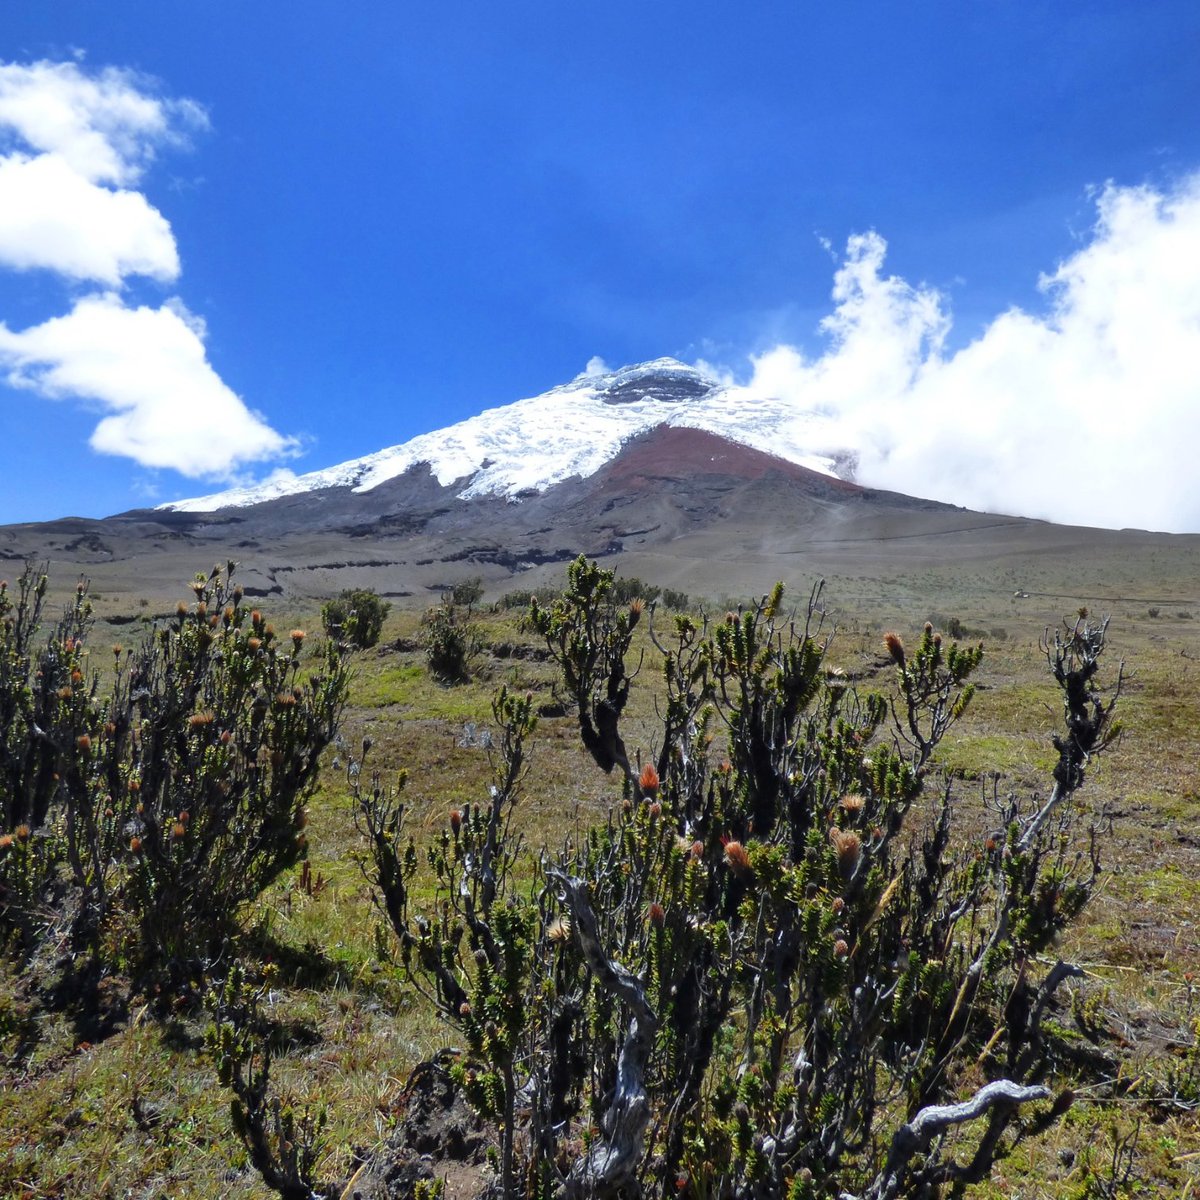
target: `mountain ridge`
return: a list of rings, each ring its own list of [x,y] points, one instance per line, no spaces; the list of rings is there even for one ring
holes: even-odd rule
[[[912,579],[934,572],[1013,602],[1027,591],[1061,591],[1042,565],[1050,561],[1081,598],[1145,594],[1145,579],[1162,575],[1164,547],[1180,581],[1164,603],[1191,603],[1191,582],[1200,575],[1200,537],[1086,529],[988,513],[863,486],[845,477],[819,414],[793,412],[671,359],[584,375],[545,394],[483,413],[445,431],[270,487],[152,509],[138,509],[99,520],[77,518],[0,528],[0,561],[52,560],[52,576],[66,586],[87,575],[114,620],[128,620],[132,601],[170,595],[213,562],[237,561],[246,594],[305,606],[352,586],[424,603],[458,580],[479,576],[490,589],[526,588],[561,580],[564,564],[582,553],[661,585],[703,595],[752,594],[783,578],[791,584],[827,577],[847,596],[862,590],[903,598]]]

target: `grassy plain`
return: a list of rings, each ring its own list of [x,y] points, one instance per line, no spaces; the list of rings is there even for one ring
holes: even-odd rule
[[[1111,614],[1109,671],[1124,660],[1126,676],[1120,707],[1128,732],[1089,776],[1082,802],[1105,822],[1103,887],[1061,949],[1088,972],[1071,990],[1080,1025],[1112,1065],[1083,1084],[1067,1122],[1017,1155],[975,1196],[1080,1197],[1090,1177],[1102,1178],[1130,1134],[1129,1195],[1200,1195],[1200,1120],[1184,1098],[1200,1002],[1200,603],[1188,593],[1197,579],[1181,564],[1165,564],[1152,586],[1127,577],[1128,564],[1094,564],[1086,575],[1047,561],[952,570],[934,563],[905,572],[840,571],[825,587],[833,640],[829,657],[862,685],[886,688],[891,674],[879,641],[887,628],[914,635],[927,618],[944,627],[952,617],[987,648],[976,701],[941,753],[944,767],[954,773],[967,820],[984,786],[1046,791],[1053,754],[1048,740],[1060,717],[1039,644],[1045,629],[1083,605]],[[483,797],[489,757],[469,733],[487,728],[492,690],[502,683],[550,707],[555,701],[553,670],[509,611],[479,617],[485,643],[471,683],[447,688],[429,676],[420,647],[420,609],[394,610],[378,648],[356,654],[350,707],[311,807],[308,871],[285,878],[244,915],[250,945],[279,966],[271,1013],[291,1034],[278,1085],[328,1110],[335,1155],[321,1174],[348,1176],[351,1152],[386,1137],[409,1067],[454,1037],[425,1014],[418,999],[377,951],[377,919],[357,860],[363,848],[352,821],[345,771],[368,735],[373,743],[366,770],[408,771],[408,822],[420,841],[442,826],[450,810]],[[6,967],[0,986],[0,1195],[29,1197],[261,1197],[268,1194],[229,1133],[228,1102],[201,1050],[204,1015],[183,1003],[167,1021],[151,1018],[151,997],[117,994],[109,1026],[85,1029],[29,993]],[[542,717],[519,817],[529,847],[553,846],[605,815],[619,793],[581,752],[571,717]],[[625,737],[632,751],[652,752],[656,663],[649,645]],[[316,604],[292,599],[285,608],[263,605],[280,627],[317,626]],[[131,641],[131,626],[100,624],[93,642]],[[790,598],[802,605],[809,585],[797,580]],[[655,579],[649,565],[635,561],[628,569]],[[102,615],[125,617],[116,598]],[[721,613],[730,597],[707,602]]]

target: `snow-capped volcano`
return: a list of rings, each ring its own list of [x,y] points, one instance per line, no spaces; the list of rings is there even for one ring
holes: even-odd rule
[[[462,499],[490,496],[514,498],[543,491],[572,477],[587,478],[613,459],[630,439],[662,425],[702,430],[829,475],[851,456],[829,440],[835,436],[827,419],[746,387],[729,384],[669,357],[611,371],[589,371],[543,394],[484,411],[467,420],[358,459],[304,475],[280,474],[265,483],[159,506],[179,512],[202,512],[253,505],[292,495],[332,488],[347,488],[363,494],[423,463],[440,485],[463,484],[457,494]]]
[[[137,559],[137,585],[191,578],[198,562],[236,561],[247,596],[291,596],[306,604],[348,587],[369,587],[396,598],[436,596],[455,580],[480,577],[491,587],[520,574],[532,586],[560,581],[563,565],[582,554],[611,563],[620,557],[624,573],[712,595],[748,594],[787,579],[861,573],[883,557],[904,571],[921,562],[942,562],[949,551],[993,560],[1016,538],[1055,548],[1053,529],[1030,534],[1031,523],[868,487],[848,478],[847,427],[831,417],[668,358],[612,371],[589,370],[567,384],[340,466],[97,521],[69,519],[44,527],[0,528],[0,558],[48,557],[73,562],[105,591]]]

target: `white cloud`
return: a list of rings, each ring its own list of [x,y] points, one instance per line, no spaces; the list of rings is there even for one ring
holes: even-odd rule
[[[179,276],[179,259],[175,241],[167,220],[138,192],[97,187],[73,171],[64,159],[54,155],[25,156],[14,154],[0,158],[0,263],[19,270],[45,268],[79,281],[95,281],[117,287],[126,275],[141,274],[166,283]]]
[[[178,251],[168,222],[140,193],[132,189],[161,146],[181,143],[186,130],[205,124],[204,112],[191,101],[172,101],[150,94],[149,85],[131,73],[111,68],[89,74],[74,62],[0,65],[0,167],[0,265],[21,270],[44,268],[76,280],[116,287],[129,275],[141,274],[165,282],[179,275]]]
[[[161,97],[151,82],[116,68],[89,72],[75,63],[0,64],[0,266],[18,270],[45,269],[72,283],[97,283],[106,290],[77,298],[70,312],[19,332],[0,321],[0,368],[10,385],[44,397],[83,400],[103,412],[90,440],[98,452],[128,457],[148,468],[171,468],[189,476],[231,481],[240,466],[295,453],[297,442],[276,432],[222,381],[206,358],[203,323],[172,297],[159,306],[130,306],[118,293],[129,276],[140,275],[163,284],[180,276],[179,252],[168,220],[135,188],[161,148],[184,143],[187,131],[207,124],[202,108],[192,102]]]
[[[1085,245],[1041,280],[1048,311],[1036,315],[1015,308],[997,317],[978,339],[952,355],[943,349],[951,318],[939,293],[883,274],[885,242],[875,233],[853,237],[834,280],[835,311],[821,324],[831,343],[825,354],[810,360],[792,346],[779,346],[755,359],[751,389],[791,399],[799,411],[820,411],[831,419],[832,436],[859,451],[860,482],[979,508],[1089,525],[1134,526],[1176,531],[1200,531],[1200,475],[1194,463],[1200,430],[1200,174],[1166,190],[1107,186],[1096,197],[1096,222]]]
[[[180,143],[187,127],[203,127],[208,123],[202,107],[189,100],[172,100],[150,95],[148,83],[132,72],[112,67],[89,73],[77,64],[42,61],[30,64],[0,63],[0,130],[6,130],[35,152],[53,154],[64,160],[74,172],[90,182],[120,185],[135,184],[160,145]]]
[[[129,457],[146,467],[171,468],[189,476],[229,479],[237,465],[285,455],[295,450],[296,442],[277,433],[224,384],[206,359],[203,324],[176,303],[157,308],[125,306],[116,295],[92,295],[78,301],[70,313],[17,333],[0,323],[0,365],[8,372],[8,383],[53,398],[82,398],[98,403],[105,413],[90,438],[94,450]]]

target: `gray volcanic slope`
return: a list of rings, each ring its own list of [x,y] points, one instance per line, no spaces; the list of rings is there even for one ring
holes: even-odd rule
[[[100,594],[99,613],[126,611],[138,597],[156,604],[174,599],[195,572],[232,558],[249,593],[303,605],[349,586],[370,586],[387,595],[425,600],[456,579],[480,575],[493,593],[562,578],[563,564],[580,553],[601,557],[628,573],[704,595],[744,594],[765,589],[777,578],[800,584],[820,576],[887,581],[931,570],[971,573],[997,589],[1038,575],[1038,564],[1052,564],[1079,595],[1136,594],[1152,585],[1184,603],[1200,562],[1200,537],[1081,529],[987,514],[869,489],[816,472],[700,430],[662,426],[633,438],[599,471],[514,500],[494,496],[461,500],[462,481],[442,487],[423,463],[365,493],[334,487],[210,513],[139,510],[100,520],[72,519],[0,528],[0,557],[11,576],[24,558],[51,559],[52,580],[62,588],[84,573]]]

